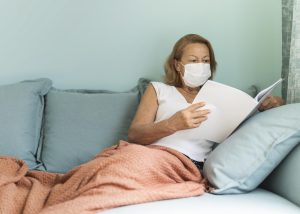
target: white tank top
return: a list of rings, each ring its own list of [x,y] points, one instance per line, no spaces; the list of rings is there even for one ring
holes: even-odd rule
[[[201,138],[197,131],[197,128],[191,128],[193,129],[180,130],[171,135],[161,138],[152,144],[159,145],[169,147],[178,151],[186,155],[192,159],[198,161],[204,161],[212,149],[214,142],[208,141]],[[159,104],[155,120],[155,124],[156,123],[169,118],[177,112],[191,105],[191,103],[188,103],[184,97],[174,86],[170,86],[160,82],[151,82],[156,92],[158,103]],[[195,103],[199,101],[195,100],[192,102]]]

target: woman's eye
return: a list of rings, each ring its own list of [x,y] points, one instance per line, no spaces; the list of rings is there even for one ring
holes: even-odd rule
[[[206,63],[210,63],[210,60],[205,60],[202,62]]]

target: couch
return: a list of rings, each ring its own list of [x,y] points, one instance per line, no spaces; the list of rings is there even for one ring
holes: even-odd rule
[[[0,86],[0,116],[1,120],[0,131],[0,154],[12,156],[25,161],[32,170],[64,173],[79,165],[88,161],[97,153],[107,147],[116,144],[120,139],[127,140],[128,129],[142,95],[149,80],[140,79],[136,87],[126,92],[115,92],[104,90],[71,89],[67,90],[56,89],[52,85],[52,81],[46,78],[24,81],[7,85]],[[250,191],[238,194],[216,194],[208,193],[195,197],[167,200],[121,207],[108,210],[103,213],[194,213],[204,212],[213,213],[286,213],[293,214],[300,213],[300,145],[296,144],[291,150],[268,176],[256,187]]]

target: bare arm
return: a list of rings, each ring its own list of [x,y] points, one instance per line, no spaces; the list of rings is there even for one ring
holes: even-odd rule
[[[172,134],[179,130],[198,127],[206,118],[206,114],[209,113],[209,110],[196,110],[204,105],[204,103],[197,103],[192,105],[187,108],[180,111],[176,113],[171,117],[165,120],[163,120],[157,123],[154,123],[158,107],[157,96],[154,88],[151,83],[146,90],[144,95],[141,101],[131,125],[128,136],[129,142],[145,145],[150,144],[164,137]]]
[[[168,121],[162,121],[158,123],[154,123],[158,106],[157,98],[155,90],[151,83],[146,90],[138,108],[129,130],[128,137],[129,141],[135,143],[147,145],[163,137],[170,135],[176,131],[173,130],[167,125]]]

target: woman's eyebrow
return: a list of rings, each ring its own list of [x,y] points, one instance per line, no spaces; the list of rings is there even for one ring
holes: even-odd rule
[[[188,55],[196,58],[199,58],[197,56],[193,55]]]

